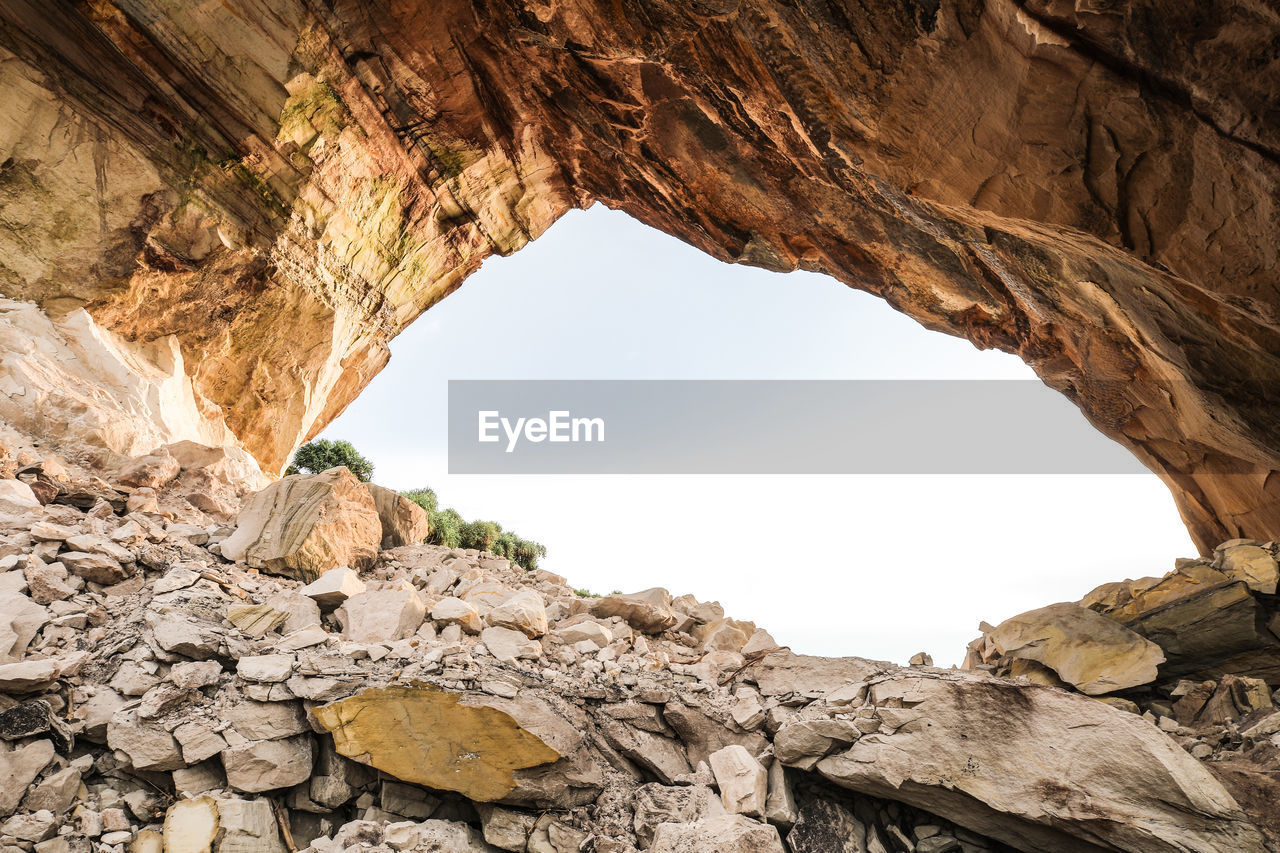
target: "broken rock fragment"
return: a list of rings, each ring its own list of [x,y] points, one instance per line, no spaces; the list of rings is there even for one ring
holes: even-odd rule
[[[1099,695],[1149,683],[1157,678],[1158,666],[1166,659],[1160,647],[1113,620],[1074,603],[1059,603],[1018,615],[1000,624],[988,636],[999,652],[1007,657],[1034,661],[1050,668],[1062,679],[1088,695]]]
[[[220,544],[223,555],[231,560],[244,560],[249,566],[309,582],[336,567],[347,566],[359,569],[371,566],[376,558],[382,538],[381,522],[369,491],[345,468],[339,467],[319,474],[287,476],[257,493],[237,516],[235,532]]]
[[[561,755],[507,714],[492,707],[461,705],[457,695],[434,689],[414,687],[389,687],[366,690],[346,699],[315,708],[312,713],[324,728],[333,734],[337,752],[406,781],[438,789],[456,791],[477,802],[501,800],[515,789],[514,771],[555,762]]]

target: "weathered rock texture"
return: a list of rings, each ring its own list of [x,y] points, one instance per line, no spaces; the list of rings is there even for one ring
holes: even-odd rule
[[[603,201],[726,260],[781,270],[815,269],[883,297],[927,326],[1016,353],[1166,481],[1201,548],[1235,536],[1265,537],[1280,526],[1280,298],[1276,286],[1280,65],[1273,60],[1276,15],[1263,5],[1219,2],[1066,3],[1059,0],[855,4],[758,0],[493,2],[399,0],[190,4],[143,0],[82,4],[8,0],[0,5],[0,78],[8,106],[0,120],[0,252],[5,296],[38,303],[52,324],[40,336],[55,348],[110,353],[115,373],[51,375],[48,354],[3,334],[5,415],[36,431],[66,428],[85,445],[132,456],[163,440],[239,441],[269,470],[280,471],[290,451],[336,416],[387,361],[387,341],[474,271],[485,255],[515,251],[569,209]],[[103,427],[117,410],[130,412],[117,435]],[[90,410],[75,407],[107,385]],[[24,330],[47,321],[22,315]]]
[[[112,484],[67,473],[50,504],[1,502],[0,506],[0,844],[37,853],[232,853],[437,851],[743,853],[1097,851],[1259,853],[1277,848],[1273,779],[1280,766],[1280,718],[1269,692],[1280,677],[1231,672],[1197,682],[1156,671],[1161,649],[1121,625],[1120,612],[1167,581],[1221,574],[1271,606],[1275,543],[1227,542],[1209,563],[1191,560],[1167,579],[1119,584],[1073,604],[1025,614],[974,643],[970,672],[868,660],[796,656],[751,623],[727,617],[720,604],[656,589],[592,599],[547,570],[527,572],[489,553],[419,544],[381,551],[358,570],[340,566],[306,585],[293,564],[255,561],[233,542],[245,529],[264,542],[301,521],[339,518],[352,507],[321,500],[336,489],[360,507],[371,549],[382,534],[368,491],[340,468],[323,475],[285,478],[251,498],[235,524],[130,507],[103,498],[87,508],[65,501],[86,493],[118,494]],[[1039,684],[1002,669],[1024,661],[1078,682]],[[315,535],[349,545],[347,528],[315,525]],[[1234,618],[1208,616],[1206,628],[1236,634]],[[1203,664],[1216,669],[1239,661],[1210,655]],[[48,458],[38,466],[48,476],[64,467]]]

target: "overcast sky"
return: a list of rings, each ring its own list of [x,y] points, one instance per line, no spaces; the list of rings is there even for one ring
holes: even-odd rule
[[[447,380],[457,379],[1035,379],[1015,356],[977,350],[967,342],[925,330],[879,300],[812,273],[782,275],[718,262],[678,241],[599,206],[567,215],[539,240],[510,258],[495,258],[393,342],[391,363],[323,435],[349,440],[376,464],[375,481],[399,489],[428,485],[466,517],[492,519],[548,546],[544,567],[596,592],[660,587],[722,602],[730,616],[755,621],[799,653],[872,657],[904,663],[915,651],[929,651],[939,665],[958,664],[981,619],[995,623],[1025,610],[1079,597],[1101,583],[1171,571],[1175,557],[1195,554],[1167,491],[1154,475],[648,476],[449,476],[447,460]],[[1061,399],[1063,430],[1093,431],[1072,405]]]

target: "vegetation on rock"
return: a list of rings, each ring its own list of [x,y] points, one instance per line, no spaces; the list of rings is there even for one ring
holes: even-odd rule
[[[345,466],[361,481],[370,482],[374,469],[373,463],[357,451],[350,442],[339,440],[316,439],[305,444],[296,451],[292,462],[286,472],[287,474],[308,473],[317,474],[339,466]]]
[[[481,520],[468,522],[453,508],[439,509],[437,496],[433,489],[424,487],[400,493],[421,507],[428,513],[431,532],[428,542],[453,548],[470,548],[486,551],[505,558],[531,572],[538,568],[538,560],[546,555],[546,546],[534,541],[523,539],[513,531],[505,531],[497,522]]]

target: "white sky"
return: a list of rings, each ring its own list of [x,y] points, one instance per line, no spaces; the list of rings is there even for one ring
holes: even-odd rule
[[[510,258],[495,258],[393,342],[391,363],[323,435],[349,440],[376,464],[375,481],[400,490],[427,484],[465,517],[492,519],[549,548],[544,567],[596,592],[633,591],[655,586],[720,601],[732,617],[753,620],[799,653],[874,657],[904,663],[916,651],[929,651],[938,665],[958,664],[981,619],[995,623],[1025,610],[1079,597],[1102,582],[1168,572],[1175,557],[1195,554],[1167,491],[1154,475],[888,476],[451,476],[447,474],[447,380],[452,379],[1026,379],[1035,375],[1016,358],[926,330],[877,299],[820,275],[775,273],[720,263],[676,240],[599,206],[567,215],[539,240]],[[1065,429],[1092,430],[1070,403],[1062,400]]]

